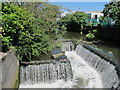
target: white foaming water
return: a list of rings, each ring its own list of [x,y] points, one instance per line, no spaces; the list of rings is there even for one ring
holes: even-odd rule
[[[87,81],[87,85],[84,87],[82,88],[102,88],[102,83],[99,73],[97,71],[87,64],[87,62],[86,62],[79,56],[73,51],[70,52],[66,51],[66,55],[68,58],[70,60],[73,72],[73,77],[76,78],[82,78]]]
[[[72,87],[77,88],[102,88],[102,84],[101,79],[99,73],[85,62],[81,57],[76,54],[76,52],[72,51],[66,51],[65,53],[68,58],[70,61],[72,67],[73,75],[73,80],[71,81],[66,81],[66,82],[63,80],[56,80],[55,82],[49,83],[40,83],[32,85],[26,84],[27,85],[21,84],[20,83],[20,88],[74,88]]]
[[[72,81],[68,81],[66,82],[63,80],[58,80],[52,83],[40,83],[32,85],[27,84],[25,85],[20,85],[19,89],[20,88],[72,88],[73,82]]]

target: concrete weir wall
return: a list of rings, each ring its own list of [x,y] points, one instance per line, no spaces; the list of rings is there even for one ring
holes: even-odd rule
[[[0,78],[0,89],[3,88],[14,88],[16,81],[18,78],[19,73],[18,75],[19,69],[19,60],[17,58],[14,50],[11,50],[6,53],[1,55],[0,60],[0,75],[1,73]]]
[[[109,57],[108,57],[102,53],[98,52],[97,50],[92,48],[91,46],[86,45],[80,46],[82,45],[78,45],[75,51],[77,54],[78,55],[84,60],[91,66],[98,71],[99,75],[100,74],[102,82],[104,88],[112,88],[116,90],[120,89],[120,80],[119,73],[119,69],[117,70],[116,68],[118,67],[114,65],[112,60],[114,59]]]

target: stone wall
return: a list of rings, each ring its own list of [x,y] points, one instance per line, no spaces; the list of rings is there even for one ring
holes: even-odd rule
[[[11,50],[7,52],[0,60],[0,67],[1,71],[0,72],[1,75],[0,76],[2,75],[2,77],[0,77],[0,79],[3,79],[1,81],[3,82],[0,84],[2,88],[14,88],[16,81],[18,78],[19,73],[18,75],[19,69],[19,60],[17,58],[14,50]]]

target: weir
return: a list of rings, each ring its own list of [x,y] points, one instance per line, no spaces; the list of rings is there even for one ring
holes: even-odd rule
[[[45,60],[41,61],[25,62],[20,63],[22,64],[20,68],[20,74],[21,86],[23,83],[23,85],[27,84],[31,85],[33,84],[37,84],[41,82],[54,82],[55,80],[62,79],[65,81],[70,80],[72,80],[73,74],[72,76],[72,71],[70,63],[67,59],[64,59],[60,60]]]
[[[64,41],[62,45],[62,50],[65,51],[73,51],[75,48],[73,43],[69,41]]]
[[[107,56],[98,52],[94,49],[91,47],[87,45],[78,45],[75,50],[74,44],[69,41],[69,42],[64,41],[62,49],[64,51],[68,51],[68,53],[66,53],[67,59],[51,60],[34,61],[30,62],[23,62],[21,63],[20,72],[20,77],[21,85],[31,85],[38,84],[42,82],[42,84],[46,85],[46,82],[50,84],[47,85],[51,86],[49,85],[54,82],[57,83],[59,82],[56,80],[72,81],[72,83],[74,83],[75,79],[80,78],[79,74],[80,75],[84,76],[83,77],[87,74],[83,71],[86,70],[88,75],[86,78],[88,77],[88,80],[92,80],[90,82],[92,81],[92,84],[90,85],[95,84],[94,81],[94,80],[101,79],[103,88],[111,88],[120,89],[120,82],[119,75],[119,71],[116,70],[117,66],[115,62],[114,64],[113,58]],[[100,78],[98,78],[94,77],[97,75],[97,74],[93,71],[98,71],[96,72],[100,74]],[[87,69],[88,65],[82,62],[84,61],[86,62],[92,67],[88,68]],[[69,51],[73,51],[72,54],[69,54]],[[91,69],[89,68],[95,68],[91,71],[90,71]],[[71,86],[75,84],[73,84],[69,87],[73,87]],[[87,70],[85,68],[86,66]],[[66,85],[70,86],[68,84]],[[61,88],[63,86],[62,84]],[[65,84],[64,81],[63,83]],[[77,53],[77,57],[76,55]],[[95,76],[94,75],[95,74],[96,74]],[[81,73],[83,74],[80,74]],[[54,87],[54,84],[53,85]],[[94,85],[93,86],[94,88]]]
[[[84,44],[84,47],[80,45],[78,45],[75,50],[75,51],[79,56],[83,58],[83,60],[85,60],[88,64],[89,62],[89,66],[90,65],[99,72],[101,76],[102,82],[104,88],[118,88],[116,89],[120,88],[120,82],[119,77],[115,68],[117,67],[115,66],[109,62],[104,59],[106,58],[101,58],[101,57],[94,53],[93,52],[95,51],[91,52],[91,48],[90,47],[90,51],[87,45],[86,47]]]

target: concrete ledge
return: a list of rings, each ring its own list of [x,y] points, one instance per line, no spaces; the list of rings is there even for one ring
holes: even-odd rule
[[[0,59],[2,59],[7,53],[0,52]]]
[[[98,55],[99,57],[103,58],[108,62],[109,62],[113,65],[115,66],[115,70],[116,70],[119,77],[120,79],[120,65],[119,60],[117,60],[113,57],[111,57],[103,53],[92,47],[86,44],[84,44],[83,47]]]
[[[52,59],[54,60],[44,60],[36,61],[26,62],[22,62],[19,64],[24,65],[33,65],[46,64],[59,62],[62,63],[71,62],[67,59],[63,59],[57,60]]]
[[[14,50],[10,50],[6,53],[5,54],[1,53],[1,57],[0,62],[1,60],[0,66],[1,70],[0,73],[2,77],[0,79],[3,79],[0,81],[2,81],[0,85],[1,85],[1,88],[14,88],[15,83],[18,76],[19,62],[19,61],[16,56],[16,54]]]
[[[78,45],[75,51],[76,51],[77,54],[91,66],[95,69],[96,69],[97,72],[100,73],[101,78],[103,86],[103,87],[107,88],[111,88],[116,90],[120,89],[120,83],[119,68],[117,71],[117,67],[114,62],[115,59],[111,57],[110,57],[96,49],[88,45],[82,45],[84,46]]]

